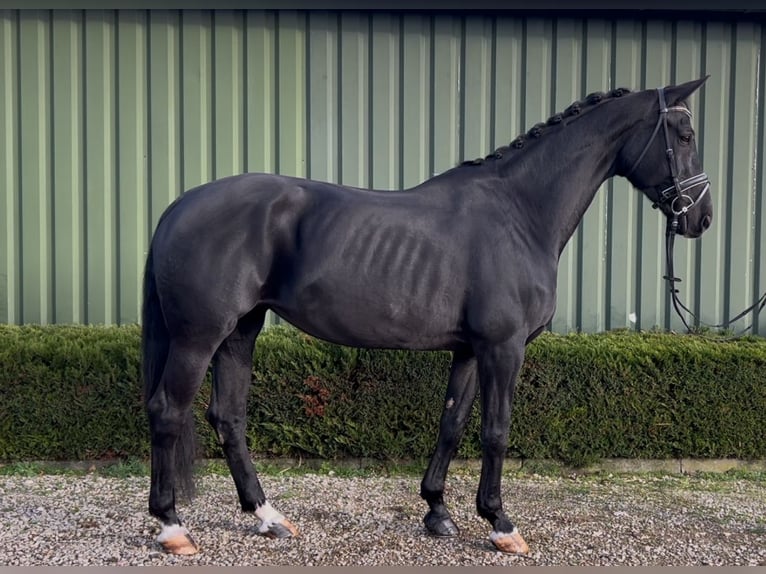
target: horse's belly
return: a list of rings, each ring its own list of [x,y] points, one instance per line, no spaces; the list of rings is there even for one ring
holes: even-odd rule
[[[341,321],[335,321],[321,324],[315,323],[305,316],[295,317],[286,316],[282,313],[276,312],[283,318],[309,335],[340,345],[365,348],[424,350],[453,350],[465,342],[459,333],[431,332],[420,330],[415,331],[404,329],[398,324],[379,325],[371,328],[355,323],[345,323]]]
[[[314,289],[308,289],[297,297],[286,297],[274,302],[270,306],[279,316],[309,334],[339,344],[357,347],[425,350],[452,349],[463,342],[459,318],[460,312],[456,305],[443,301],[439,305],[437,296],[419,301],[403,296],[390,299],[377,299],[369,293],[360,292],[352,293],[347,287],[319,293]]]

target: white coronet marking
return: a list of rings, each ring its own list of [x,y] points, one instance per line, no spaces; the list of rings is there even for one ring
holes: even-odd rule
[[[490,535],[490,540],[495,543],[496,541],[506,537],[511,536],[518,533],[518,528],[514,527],[514,529],[509,533],[504,532],[492,531]]]
[[[175,538],[180,535],[184,535],[185,536],[189,534],[188,530],[184,527],[180,525],[176,524],[174,525],[163,525],[162,531],[160,533],[157,538],[158,542],[162,543]]]
[[[447,401],[446,405],[446,409],[450,409],[454,406],[455,402],[453,398],[451,398]]]
[[[262,521],[262,523],[259,528],[259,532],[262,533],[268,532],[272,525],[276,523],[282,523],[285,519],[285,517],[271,506],[269,502],[266,502],[255,511],[256,516]]]

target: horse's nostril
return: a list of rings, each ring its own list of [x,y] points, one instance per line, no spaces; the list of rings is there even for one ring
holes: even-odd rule
[[[705,215],[702,220],[702,226],[704,230],[707,230],[711,225],[712,221],[712,217],[709,215]]]

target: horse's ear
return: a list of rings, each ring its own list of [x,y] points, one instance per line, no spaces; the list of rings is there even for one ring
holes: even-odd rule
[[[706,74],[706,76],[698,80],[688,82],[675,86],[668,86],[665,90],[667,104],[671,106],[676,105],[685,100],[705,83],[710,76]]]

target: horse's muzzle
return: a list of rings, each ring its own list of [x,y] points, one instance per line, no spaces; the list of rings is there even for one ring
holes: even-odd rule
[[[700,173],[660,192],[659,197],[663,199],[670,212],[669,216],[678,218],[677,233],[689,238],[698,238],[712,225],[713,207],[710,192],[710,181],[705,173]],[[695,197],[691,197],[691,190],[695,188],[699,189],[699,186],[704,186]],[[675,196],[669,195],[675,190]]]
[[[687,238],[699,238],[712,224],[712,211],[700,207],[701,213],[696,213],[696,209],[680,216],[678,223],[677,234]]]

